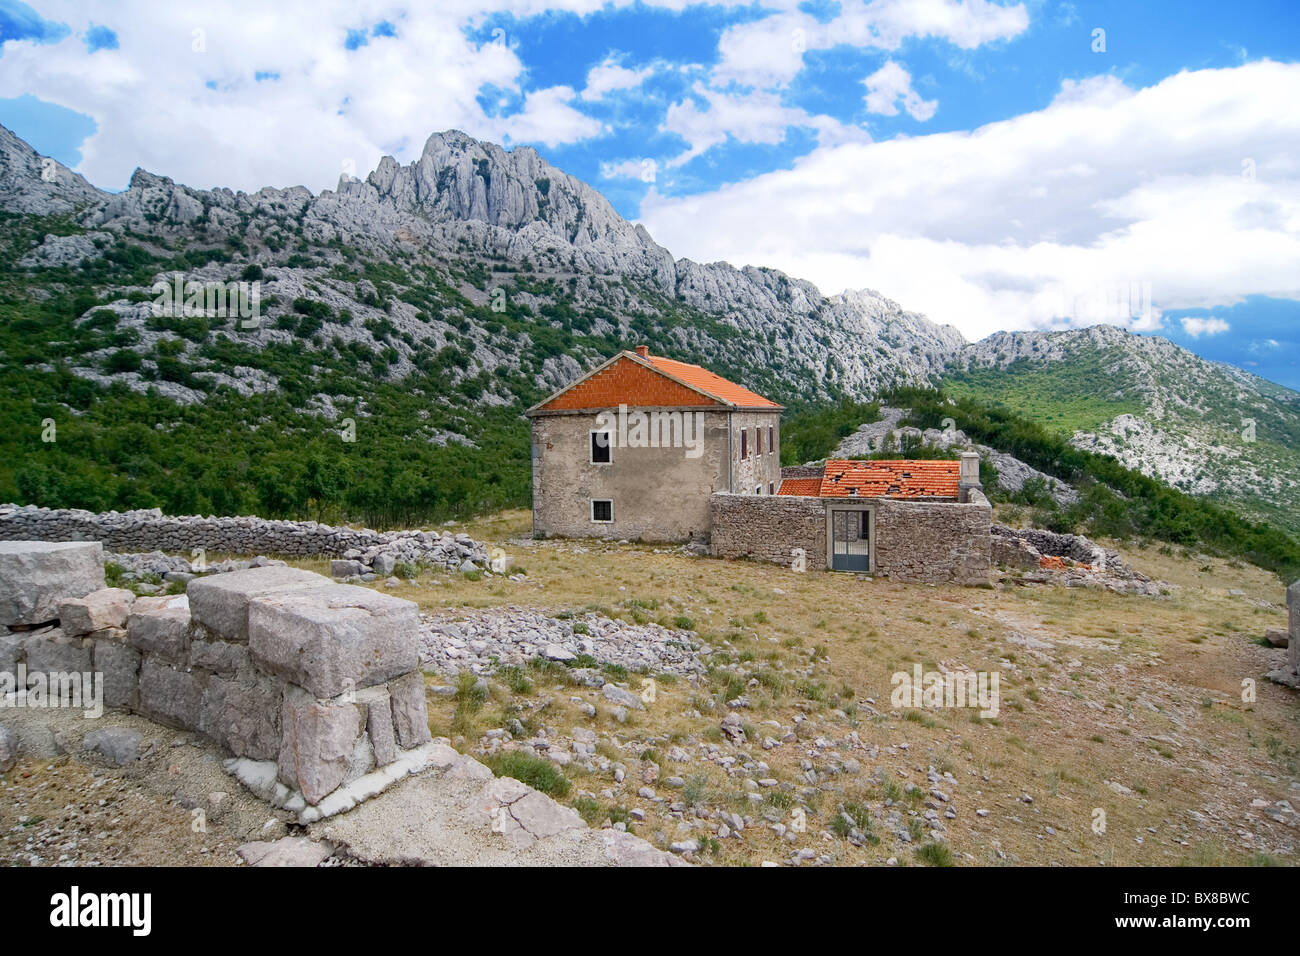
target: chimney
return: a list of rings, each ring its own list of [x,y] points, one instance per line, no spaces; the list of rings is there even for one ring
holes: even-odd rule
[[[636,354],[641,358],[646,359],[650,358],[649,347],[646,345],[638,345],[635,349]]]
[[[970,502],[970,490],[983,490],[979,475],[980,458],[978,453],[973,451],[962,452],[960,463],[959,492],[959,502]]]

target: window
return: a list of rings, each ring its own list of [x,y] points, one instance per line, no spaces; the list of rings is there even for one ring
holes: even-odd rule
[[[768,452],[772,453],[775,449],[774,430],[774,426],[769,426],[768,433]]]
[[[590,435],[591,439],[591,463],[611,463],[611,440],[609,431],[592,431]]]
[[[740,457],[743,459],[748,457],[748,432],[746,429],[742,429],[740,435]]]
[[[761,485],[757,485],[755,490],[755,494],[761,496],[763,492],[763,489]]]
[[[768,488],[768,495],[775,495],[775,483],[769,483]]]
[[[756,455],[761,455],[763,450],[762,447],[762,437],[761,430],[756,425],[755,430],[755,451]]]
[[[612,522],[612,500],[591,500],[591,520],[594,522],[607,523]]]

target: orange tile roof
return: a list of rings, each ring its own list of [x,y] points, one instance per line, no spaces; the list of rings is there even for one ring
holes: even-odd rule
[[[702,367],[657,356],[649,356],[648,360],[658,369],[731,405],[747,408],[782,408],[779,404],[765,398]]]
[[[820,490],[820,497],[886,497],[897,498],[938,497],[957,498],[959,494],[960,462],[941,460],[827,460]]]
[[[811,478],[789,478],[783,480],[778,491],[778,495],[805,496],[819,496],[822,480],[821,476]]]
[[[530,411],[552,411],[615,408],[621,404],[646,407],[720,406],[780,410],[782,406],[700,367],[655,356],[637,357],[625,351],[613,361],[562,390]]]

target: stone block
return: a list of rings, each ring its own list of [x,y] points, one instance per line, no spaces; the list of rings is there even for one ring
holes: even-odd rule
[[[352,585],[332,584],[322,589],[286,591],[252,599],[248,611],[248,631],[254,664],[324,699],[349,691],[375,685],[415,670],[418,663],[418,610],[416,604]]]
[[[249,639],[248,619],[250,602],[256,598],[275,593],[330,585],[329,579],[308,571],[284,566],[270,566],[212,575],[194,580],[186,587],[193,618],[216,636],[228,641],[246,643]]]
[[[201,705],[204,687],[199,675],[173,667],[150,656],[146,656],[141,667],[139,694],[141,712],[152,719],[171,727],[187,730],[199,730]]]
[[[127,643],[143,653],[163,659],[172,664],[183,665],[187,663],[189,651],[191,612],[186,595],[139,598],[132,607],[127,624]]]
[[[103,675],[103,702],[106,707],[127,710],[136,710],[139,706],[139,685],[141,656],[138,651],[118,641],[101,640],[96,642],[93,649],[93,666],[95,671]]]
[[[300,791],[309,804],[316,804],[344,781],[353,757],[356,741],[361,729],[361,712],[354,704],[339,700],[320,701],[298,687],[286,686],[282,706],[282,735],[278,762],[282,781]]]
[[[29,676],[33,674],[84,673],[92,671],[92,654],[89,648],[83,647],[81,639],[68,639],[60,629],[53,629],[28,638],[25,643],[27,668]]]
[[[102,588],[79,598],[70,598],[59,603],[58,618],[62,629],[70,637],[84,636],[101,629],[125,627],[131,606],[136,598],[133,592],[120,588]]]
[[[59,602],[71,598],[79,598],[104,587],[103,550],[99,542],[0,541],[0,626],[33,625],[57,619]]]
[[[192,668],[197,668],[226,677],[232,676],[248,667],[249,653],[247,645],[207,640],[197,637],[192,632],[189,649],[189,663]]]
[[[275,760],[280,754],[280,726],[283,685],[271,677],[249,670],[232,679],[213,677],[208,680],[202,698],[198,730],[236,755],[257,760]]]
[[[424,677],[420,672],[416,671],[390,682],[388,687],[392,708],[392,719],[398,744],[405,750],[429,742],[432,738],[428,727],[427,706]]]
[[[392,704],[387,687],[371,687],[359,691],[356,696],[357,705],[366,709],[366,728],[377,764],[383,766],[397,759],[398,747],[396,742]]]
[[[330,561],[329,569],[331,578],[343,578],[353,576],[360,576],[370,569],[359,561],[350,559],[336,559]]]

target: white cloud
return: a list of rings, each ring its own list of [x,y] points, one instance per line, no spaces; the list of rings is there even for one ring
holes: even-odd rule
[[[711,77],[715,86],[730,83],[767,87],[786,84],[802,70],[805,51],[829,49],[842,44],[893,51],[912,38],[938,38],[966,50],[1020,35],[1030,24],[1025,4],[1006,6],[978,0],[842,0],[838,14],[825,24],[797,9],[797,3],[777,4],[791,8],[760,20],[736,25],[725,30],[719,42],[720,60]]]
[[[346,167],[364,176],[386,152],[412,161],[431,132],[454,127],[485,139],[527,139],[555,146],[600,134],[601,126],[574,107],[575,92],[564,86],[527,92],[521,113],[504,118],[486,115],[476,99],[485,85],[520,95],[525,68],[509,42],[477,44],[466,37],[464,26],[482,21],[484,3],[459,0],[404,6],[389,0],[327,0],[270,5],[253,1],[158,4],[145,0],[123,0],[108,11],[93,11],[71,0],[42,4],[42,16],[69,24],[73,33],[57,44],[6,43],[0,61],[0,97],[32,95],[91,116],[99,128],[85,143],[79,172],[100,187],[122,188],[137,165],[198,187],[220,185],[249,190],[268,185],[332,188]],[[120,48],[88,55],[76,35],[86,30],[91,13],[118,35]],[[354,51],[343,47],[347,29],[368,29],[385,19],[395,27],[396,37],[371,36]],[[537,0],[502,0],[494,5],[525,15],[541,11]],[[586,12],[600,7],[594,0],[556,0]],[[256,71],[278,72],[276,82],[255,83]]]
[[[637,88],[655,71],[649,67],[638,70],[633,70],[622,66],[610,57],[588,72],[585,87],[581,95],[583,100],[588,101],[600,100],[610,92]]]
[[[916,120],[924,122],[932,117],[937,107],[937,100],[925,101],[912,87],[911,76],[903,67],[891,60],[863,81],[867,91],[864,101],[868,112],[890,116],[898,115],[897,103],[901,100],[903,108]]]
[[[1143,90],[1128,90],[1111,78],[1069,84],[1048,108],[974,130],[819,148],[786,169],[690,197],[647,196],[641,218],[659,243],[696,260],[770,265],[811,280],[828,292],[868,286],[975,337],[1003,328],[1049,327],[1086,320],[1074,304],[1096,289],[1150,288],[1151,308],[1113,319],[1132,326],[1158,327],[1160,310],[1227,305],[1251,293],[1300,297],[1300,111],[1300,65],[1264,61],[1236,68],[1179,73]],[[1242,175],[1244,156],[1254,159],[1254,179]]]
[[[669,105],[661,130],[677,134],[687,142],[689,148],[664,164],[669,167],[679,166],[727,140],[729,136],[742,143],[774,145],[782,142],[791,126],[817,129],[821,145],[866,141],[869,137],[865,132],[845,125],[831,117],[811,114],[799,108],[785,106],[777,93],[765,91],[743,93],[719,92],[697,82],[692,91],[707,103],[702,110],[692,98]]]
[[[1196,317],[1185,317],[1180,320],[1185,332],[1194,338],[1198,338],[1203,334],[1213,335],[1227,332],[1230,328],[1229,323],[1222,319],[1211,317],[1204,318]]]

